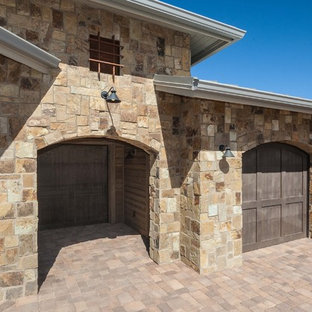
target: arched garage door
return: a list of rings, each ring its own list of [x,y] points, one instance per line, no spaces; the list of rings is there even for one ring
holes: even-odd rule
[[[107,154],[107,147],[96,145],[82,145],[60,144],[38,152],[38,191],[39,213],[39,228],[41,229],[83,225],[97,223],[108,222],[108,207]]]
[[[308,180],[307,176],[308,164],[308,155],[296,148],[286,144],[270,143],[261,145],[243,154],[243,237],[243,251],[248,251],[304,237],[307,235],[307,196]]]

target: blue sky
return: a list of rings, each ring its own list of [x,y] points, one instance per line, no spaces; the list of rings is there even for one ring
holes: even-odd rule
[[[163,0],[163,1],[240,28],[247,31],[245,37],[238,42],[193,67],[192,75],[201,79],[210,80],[285,94],[312,99],[312,0],[213,0],[200,1],[188,0]]]

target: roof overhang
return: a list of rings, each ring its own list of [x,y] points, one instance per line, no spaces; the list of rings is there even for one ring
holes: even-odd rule
[[[200,80],[193,77],[184,77],[160,75],[155,75],[154,80],[155,90],[188,97],[197,98],[227,102],[232,103],[277,109],[306,113],[312,114],[312,100],[308,99],[257,90],[255,89],[245,88],[233,85],[223,84],[211,81]]]
[[[239,40],[245,35],[245,31],[203,16],[168,4],[160,1],[152,0],[79,0],[90,6],[107,9],[120,14],[124,14],[172,29],[180,31],[185,33],[189,33],[191,37],[191,63],[193,65],[210,56],[231,44]]]
[[[0,54],[1,54],[9,58],[26,65],[39,71],[43,73],[48,73],[51,68],[57,68],[61,60],[36,46],[20,37],[0,26]]]

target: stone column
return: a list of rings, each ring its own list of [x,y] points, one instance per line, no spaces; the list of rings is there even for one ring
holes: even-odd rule
[[[201,135],[202,149],[199,156],[200,162],[200,258],[199,272],[203,273],[207,273],[242,264],[242,242],[241,238],[242,224],[241,194],[242,192],[242,179],[241,174],[242,152],[237,152],[236,141],[236,134],[231,115],[231,108],[227,105],[223,103],[207,103],[202,106],[202,118]],[[230,146],[235,156],[234,158],[223,158],[223,153],[219,151],[219,144]]]

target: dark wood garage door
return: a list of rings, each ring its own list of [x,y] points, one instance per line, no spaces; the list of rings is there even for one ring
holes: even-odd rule
[[[149,232],[149,155],[142,150],[137,149],[133,150],[134,149],[126,150],[126,154],[129,155],[129,151],[135,151],[135,155],[132,157],[125,157],[124,178],[124,191],[125,199],[124,197],[125,217],[125,223],[135,229],[144,236],[148,236]]]
[[[285,144],[273,143],[262,145],[243,154],[243,237],[243,251],[248,251],[304,237],[307,235],[307,194],[308,180],[307,176],[308,164],[308,155],[296,148]]]
[[[80,225],[104,222],[108,222],[107,185],[107,146],[85,145],[60,145],[55,147],[44,150],[38,153],[38,185],[39,223],[40,229]]]

